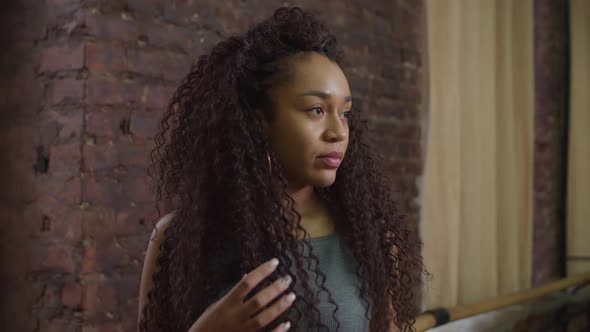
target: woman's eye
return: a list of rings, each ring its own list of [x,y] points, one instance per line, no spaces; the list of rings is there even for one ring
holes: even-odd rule
[[[343,117],[347,119],[351,118],[352,114],[351,115],[352,111],[346,111],[342,113]]]
[[[318,115],[322,115],[324,113],[322,109],[320,108],[322,107],[317,107],[310,109],[307,111]]]

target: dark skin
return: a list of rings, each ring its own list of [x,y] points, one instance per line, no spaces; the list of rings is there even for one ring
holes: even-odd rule
[[[314,188],[330,186],[335,182],[339,159],[321,156],[327,153],[334,152],[340,153],[340,159],[344,158],[348,144],[349,132],[347,117],[352,106],[351,95],[347,79],[338,65],[322,55],[312,52],[293,56],[283,61],[292,72],[289,80],[272,88],[269,93],[274,102],[272,119],[268,119],[261,111],[257,112],[264,131],[284,170],[288,185],[288,193],[294,200],[295,208],[302,216],[301,225],[313,238],[330,234],[335,231],[335,222],[326,205],[315,193]],[[293,293],[285,295],[273,305],[256,315],[252,316],[282,293],[289,285],[291,278],[287,276],[277,280],[244,303],[245,296],[276,269],[277,261],[264,263],[248,273],[223,297],[207,309],[190,328],[189,332],[230,331],[256,331],[270,323],[291,306],[295,297]],[[148,291],[153,287],[152,276],[157,269],[156,261],[165,230],[170,224],[173,214],[168,214],[159,221],[147,251],[142,275],[139,304],[141,321],[141,309],[146,304]],[[276,327],[273,332],[287,331],[291,325],[286,322]]]
[[[274,117],[269,121],[262,112],[257,112],[265,133],[269,139],[273,150],[277,155],[284,169],[288,184],[288,192],[295,202],[295,208],[302,215],[301,226],[313,237],[323,236],[334,232],[334,221],[324,203],[320,201],[314,191],[314,187],[326,187],[332,185],[336,178],[337,168],[326,166],[319,156],[333,151],[341,152],[343,159],[348,145],[349,131],[347,118],[352,106],[352,99],[347,79],[339,66],[327,58],[317,53],[309,53],[296,55],[287,60],[292,71],[292,79],[285,84],[275,86],[269,92],[274,104]]]

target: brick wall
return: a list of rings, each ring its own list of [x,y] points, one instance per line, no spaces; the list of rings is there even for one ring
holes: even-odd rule
[[[535,108],[534,125],[534,195],[533,210],[534,214],[533,233],[533,285],[538,285],[565,276],[565,242],[567,148],[569,101],[569,32],[568,1],[535,0],[534,5]]]
[[[133,331],[135,325],[140,271],[153,212],[153,197],[145,174],[158,115],[163,111],[174,88],[197,56],[222,39],[271,14],[278,2],[265,1],[63,0],[16,0],[0,5],[3,48],[0,81],[4,96],[0,101],[0,178],[4,188],[0,196],[0,318],[0,331]],[[374,141],[384,155],[387,169],[402,206],[413,221],[418,221],[418,211],[413,201],[417,194],[416,179],[422,172],[421,133],[422,57],[421,53],[423,1],[376,1],[297,1],[288,3],[319,10],[346,50],[348,58],[344,67],[355,95],[361,97]]]

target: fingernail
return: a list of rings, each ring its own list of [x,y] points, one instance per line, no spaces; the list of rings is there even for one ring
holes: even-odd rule
[[[291,275],[287,275],[283,277],[283,283],[288,285],[289,284],[291,283],[292,279],[290,276]]]
[[[279,262],[277,258],[272,258],[269,262],[272,267],[276,267],[277,266]]]
[[[284,329],[285,331],[289,329],[291,327],[291,323],[290,322],[286,322],[284,325]]]
[[[285,299],[285,302],[288,303],[292,303],[295,299],[296,296],[295,295],[292,291],[291,293],[289,293]]]

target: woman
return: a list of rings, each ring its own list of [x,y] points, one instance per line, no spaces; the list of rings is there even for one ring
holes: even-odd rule
[[[219,43],[208,54],[201,56],[176,92],[161,122],[151,172],[157,179],[158,200],[170,214],[164,216],[157,224],[148,247],[141,281],[139,326],[141,331],[312,331],[387,331],[408,329],[418,310],[418,291],[422,271],[421,244],[415,231],[398,212],[363,140],[358,111],[352,111],[352,97],[346,77],[339,66],[341,55],[334,36],[312,16],[297,8],[280,8],[268,19],[252,27],[244,34]]]

